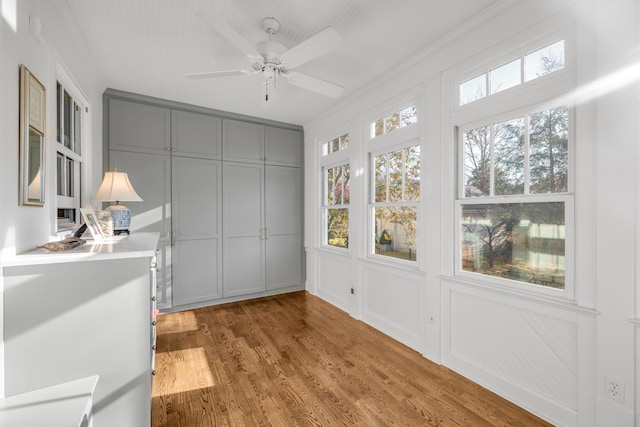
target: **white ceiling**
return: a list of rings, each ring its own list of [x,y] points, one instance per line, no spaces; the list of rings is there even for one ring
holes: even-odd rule
[[[407,0],[399,1],[363,0],[58,0],[65,13],[71,13],[76,21],[100,73],[101,81],[108,87],[228,111],[301,125],[339,101],[289,85],[283,78],[278,82],[276,104],[268,109],[261,106],[261,75],[229,77],[195,80],[184,77],[186,73],[250,68],[246,57],[195,14],[200,10],[217,14],[250,43],[264,42],[269,38],[261,26],[262,17],[276,17],[282,27],[273,39],[289,49],[331,25],[344,37],[342,46],[335,51],[298,67],[297,71],[344,86],[343,99],[462,24],[497,0]]]

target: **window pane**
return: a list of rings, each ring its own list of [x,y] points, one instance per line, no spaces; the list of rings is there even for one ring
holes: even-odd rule
[[[65,172],[64,174],[65,166],[65,157],[61,153],[57,153],[56,168],[57,191],[56,195],[65,196],[64,192]]]
[[[328,245],[337,247],[348,248],[348,236],[349,214],[349,209],[327,209],[326,216],[327,214],[327,243]]]
[[[340,147],[339,140],[340,139],[336,138],[331,141],[331,152],[333,153],[339,151]]]
[[[343,166],[343,183],[344,187],[343,196],[343,204],[349,204],[350,202],[350,166],[351,165],[347,164]]]
[[[340,136],[340,149],[343,150],[349,147],[349,135],[347,134]]]
[[[568,175],[568,111],[566,107],[554,108],[530,115],[530,189],[531,193],[555,193],[568,191],[567,179]]]
[[[397,112],[389,116],[385,117],[385,132],[388,133],[392,131],[396,130],[400,128],[400,114],[401,113]]]
[[[75,197],[74,190],[74,160],[67,158],[66,161],[67,166],[66,167],[66,196],[71,197]]]
[[[406,108],[401,111],[402,123],[402,127],[404,127],[417,123],[417,115],[416,108],[415,104],[411,106]]]
[[[525,81],[529,81],[562,69],[565,67],[565,45],[564,40],[562,40],[525,56]]]
[[[74,141],[73,145],[75,153],[80,155],[81,153],[81,107],[74,102],[74,137],[73,141]]]
[[[420,146],[417,145],[406,149],[405,150],[405,194],[404,201],[418,201],[420,196]]]
[[[71,128],[72,106],[72,99],[68,93],[64,91],[63,119],[63,132],[64,146],[71,149]]]
[[[403,201],[403,173],[404,169],[403,164],[403,151],[397,151],[389,154],[388,172],[389,176],[389,193],[388,202],[398,202]]]
[[[334,169],[329,167],[326,171],[326,204],[331,205],[335,204],[333,196],[334,194],[335,181],[334,174]]]
[[[565,211],[563,202],[545,202],[540,203],[489,204],[485,205],[462,205],[461,224],[461,250],[462,270],[561,289],[565,288]]]
[[[375,254],[415,261],[416,259],[416,231],[417,209],[414,205],[409,207],[393,207],[375,208]]]
[[[469,80],[465,82],[460,85],[460,106],[482,98],[487,95],[486,80],[486,73],[479,76]]]
[[[385,153],[374,158],[375,176],[375,202],[387,202],[387,157]]]
[[[334,172],[334,187],[333,204],[342,204],[343,181],[342,178],[342,166],[337,167],[333,168]]]
[[[489,127],[483,127],[467,131],[463,134],[464,152],[464,182],[465,186],[464,189],[465,197],[490,196],[490,132]]]
[[[61,134],[62,136],[62,110],[61,112],[62,104],[62,88],[61,84],[57,82],[56,106],[56,114],[57,118],[56,122],[57,132],[57,141],[62,144]]]
[[[379,119],[377,120],[371,124],[371,138],[374,138],[383,134],[384,132],[384,121],[383,119]]]
[[[325,156],[329,154],[330,153],[329,148],[330,150],[330,146],[329,142],[327,142],[322,145],[322,155]]]
[[[521,60],[518,59],[490,71],[490,77],[491,95],[501,91],[515,86],[521,84]]]
[[[496,195],[505,195],[524,194],[524,118],[520,118],[500,123],[494,125],[494,183]]]

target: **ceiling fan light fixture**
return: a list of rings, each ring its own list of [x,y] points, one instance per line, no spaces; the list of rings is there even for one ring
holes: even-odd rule
[[[294,68],[326,54],[340,47],[342,40],[341,36],[333,27],[328,27],[290,49],[272,40],[272,36],[280,30],[280,23],[276,18],[266,17],[261,22],[263,29],[269,34],[269,41],[259,43],[254,46],[241,36],[228,24],[218,16],[199,11],[197,15],[206,20],[211,27],[246,55],[251,65],[252,70],[234,70],[189,74],[188,77],[193,78],[221,77],[228,76],[262,74],[263,82],[263,103],[271,103],[276,89],[276,80],[280,74],[292,85],[326,96],[336,98],[342,95],[343,87],[317,78],[296,72],[291,72]]]
[[[280,23],[276,18],[272,17],[267,17],[262,19],[261,23],[264,30],[269,34],[270,38],[279,31],[280,27]]]

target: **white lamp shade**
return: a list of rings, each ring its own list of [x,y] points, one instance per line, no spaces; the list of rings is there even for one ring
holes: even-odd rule
[[[135,191],[129,180],[127,173],[115,171],[113,172],[106,172],[102,183],[95,197],[95,200],[102,201],[141,201],[143,200]]]

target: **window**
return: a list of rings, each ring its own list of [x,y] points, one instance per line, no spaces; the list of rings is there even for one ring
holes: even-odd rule
[[[459,226],[459,271],[564,290],[567,282],[567,233],[573,197],[569,192],[570,162],[569,107],[560,107],[530,111],[507,120],[497,120],[484,125],[461,130],[459,137],[461,141],[461,180],[460,197],[457,203]]]
[[[338,151],[347,149],[349,146],[349,137],[348,133],[343,135],[335,138],[330,141],[325,142],[322,146],[322,155],[326,156],[330,154],[338,152]]]
[[[417,240],[417,214],[420,195],[420,145],[413,145],[406,148],[378,153],[371,156],[371,192],[370,213],[373,225],[371,235],[371,254],[402,259],[415,262],[417,258],[416,248]]]
[[[543,76],[565,68],[565,41],[561,40],[556,42],[497,67],[463,82],[459,84],[459,105],[461,106],[497,93]]]
[[[83,159],[82,154],[83,134],[85,125],[84,118],[88,110],[78,95],[73,95],[74,90],[59,81],[57,82],[56,111],[57,139],[56,150],[57,228],[58,232],[73,228],[80,218],[79,211],[81,204],[81,178]]]
[[[347,163],[338,166],[323,168],[324,185],[323,210],[325,229],[324,237],[325,237],[324,243],[329,246],[348,249],[349,245],[349,214],[350,192],[350,165]]]
[[[414,104],[396,111],[384,117],[377,119],[370,123],[370,138],[372,139],[384,134],[392,132],[398,129],[406,127],[415,124],[417,121],[417,116],[416,105]]]

